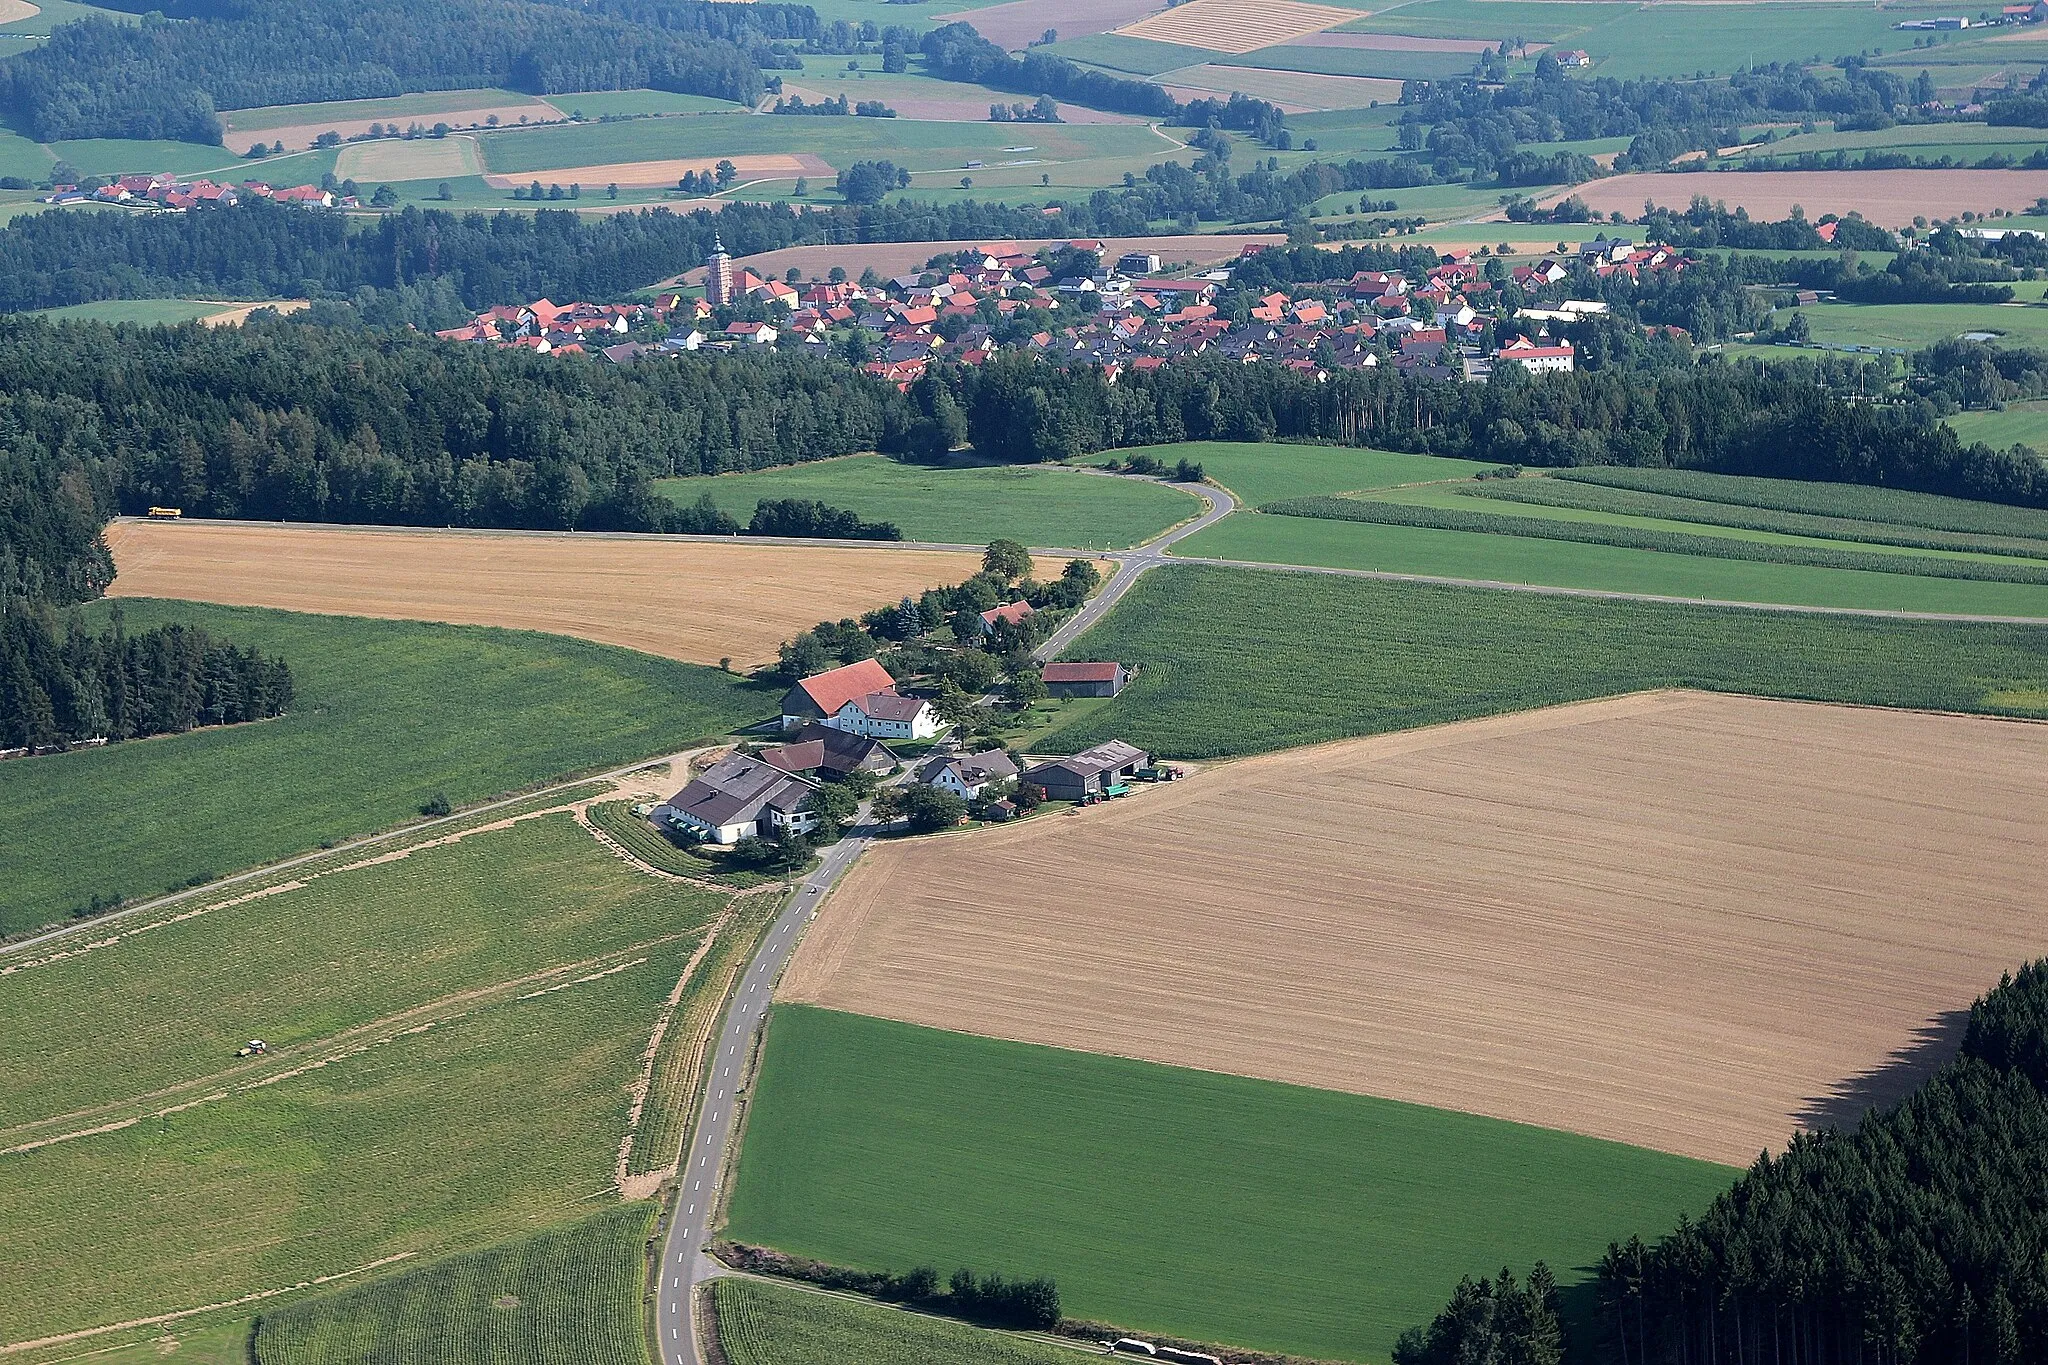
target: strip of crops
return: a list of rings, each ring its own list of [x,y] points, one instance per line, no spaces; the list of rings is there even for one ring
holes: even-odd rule
[[[1119,698],[1039,741],[1046,752],[1072,752],[1114,737],[1185,758],[1233,756],[1661,687],[1685,686],[1787,698],[2039,716],[2048,693],[2048,629],[2029,626],[1893,620],[1581,598],[1174,564],[1145,574],[1107,617],[1071,647],[1070,658],[1117,658],[1136,665],[1136,678]]]
[[[955,1365],[970,1361],[978,1365],[1071,1365],[1078,1353],[1070,1349],[895,1309],[747,1279],[722,1278],[713,1282],[712,1291],[720,1340],[729,1365]]]
[[[1917,529],[1885,523],[1751,507],[1643,491],[1590,481],[1543,478],[1493,481],[1458,489],[1463,495],[1487,499],[1686,522],[1739,529],[1899,547],[2048,559],[2048,541]]]
[[[773,921],[783,902],[778,894],[740,897],[685,992],[662,1041],[629,1164],[629,1173],[637,1175],[665,1167],[680,1154],[695,1098],[702,1093],[702,1083],[720,1014],[739,974],[744,971],[762,934]]]
[[[606,802],[590,805],[586,813],[592,824],[644,862],[675,875],[715,880],[742,890],[776,880],[772,876],[749,871],[724,871],[719,864],[696,856],[679,847],[632,812],[626,802]]]
[[[257,1365],[471,1365],[521,1362],[590,1365],[647,1365],[641,1318],[645,1256],[656,1207],[644,1202],[613,1207],[582,1222],[460,1255],[346,1290],[309,1297],[260,1317],[251,1347]]]
[[[1870,486],[1716,474],[1685,470],[1589,467],[1558,471],[1553,477],[1735,505],[1965,533],[2048,541],[2048,511]]]
[[[1389,503],[1350,497],[1316,497],[1281,501],[1261,506],[1259,512],[1315,519],[1347,521],[1572,542],[1715,558],[1966,580],[2048,585],[2048,564],[2006,563],[1780,544],[1619,525],[1499,515],[1483,512]]]

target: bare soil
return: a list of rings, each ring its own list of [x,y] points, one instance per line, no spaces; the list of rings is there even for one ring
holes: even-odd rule
[[[936,585],[961,582],[979,569],[979,555],[953,552],[624,539],[581,533],[554,536],[191,522],[121,522],[106,531],[119,570],[111,595],[168,597],[311,612],[523,628],[579,637],[695,663],[730,657],[739,668],[772,659],[779,644],[822,619],[855,615]]]
[[[854,870],[807,936],[782,986],[785,998],[958,1030],[1467,1110],[1733,1164],[1782,1145],[1793,1128],[1842,1121],[1902,1093],[1952,1052],[1969,1002],[2043,948],[2038,895],[2048,876],[2038,819],[2048,795],[2048,725],[1663,692],[1377,737],[1228,764],[1103,807],[971,834],[879,845]]]
[[[533,182],[602,186],[615,183],[627,188],[672,188],[686,172],[711,172],[722,159],[733,162],[741,182],[768,179],[789,179],[835,175],[834,168],[815,154],[710,154],[699,157],[591,165],[517,174],[486,174],[486,183],[495,188],[511,188]]]
[[[1916,215],[1947,219],[1968,210],[2025,209],[2048,192],[2048,171],[1948,169],[1940,170],[1777,172],[1691,172],[1628,174],[1592,181],[1553,194],[1542,201],[1546,206],[1574,194],[1602,216],[1614,210],[1640,216],[1646,201],[1683,211],[1695,194],[1748,210],[1752,217],[1769,220],[1785,219],[1794,203],[1802,206],[1808,218],[1858,211],[1880,227],[1908,225]]]
[[[428,129],[443,122],[453,129],[484,129],[494,114],[505,128],[517,126],[522,116],[533,121],[555,121],[565,116],[539,99],[512,104],[486,104],[467,109],[435,114],[392,114],[372,112],[342,119],[274,127],[236,128],[234,111],[223,115],[225,146],[237,155],[259,140],[267,146],[282,141],[289,152],[310,148],[318,136],[331,131],[347,138],[367,133],[372,123],[409,127],[417,123]],[[365,105],[374,110],[374,104],[366,101]]]

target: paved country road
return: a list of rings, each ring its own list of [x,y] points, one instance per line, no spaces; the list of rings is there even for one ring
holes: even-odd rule
[[[819,867],[806,877],[764,939],[728,1006],[720,1030],[697,1123],[679,1168],[677,1191],[662,1255],[659,1261],[655,1320],[662,1365],[701,1365],[692,1306],[695,1286],[718,1270],[703,1250],[712,1231],[723,1175],[724,1158],[737,1114],[738,1087],[763,1020],[777,976],[826,891],[868,846],[871,836],[857,823],[850,834],[823,852]],[[866,820],[865,805],[855,819]]]

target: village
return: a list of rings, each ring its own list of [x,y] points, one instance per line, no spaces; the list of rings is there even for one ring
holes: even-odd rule
[[[686,352],[768,345],[850,356],[869,374],[907,390],[936,361],[978,366],[1004,350],[1020,349],[1061,365],[1099,365],[1111,381],[1182,357],[1211,354],[1242,363],[1273,362],[1311,374],[1388,365],[1401,372],[1482,382],[1502,363],[1535,373],[1571,371],[1576,354],[1563,329],[1608,309],[1603,302],[1563,299],[1540,306],[1506,306],[1502,286],[1512,282],[1522,300],[1556,289],[1582,267],[1596,279],[1682,271],[1688,261],[1673,248],[1602,235],[1571,248],[1513,266],[1489,250],[1452,252],[1424,272],[1365,271],[1266,293],[1234,306],[1231,265],[1170,277],[1154,253],[1104,257],[1105,243],[1083,239],[1050,242],[1039,252],[967,248],[895,278],[776,279],[735,264],[721,247],[708,258],[702,294],[672,290],[639,304],[555,303],[549,300],[488,310],[466,325],[437,332],[441,338],[564,355],[594,351],[615,364]],[[1240,262],[1267,248],[1257,243],[1244,247]]]
[[[56,206],[95,204],[150,206],[156,211],[181,212],[197,206],[232,207],[250,198],[311,208],[360,208],[357,195],[340,184],[278,187],[254,179],[236,184],[201,178],[189,181],[170,173],[120,175],[101,182],[92,177],[75,183],[57,183],[40,202]]]

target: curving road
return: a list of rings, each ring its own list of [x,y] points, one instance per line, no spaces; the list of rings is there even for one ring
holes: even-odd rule
[[[1092,552],[1092,557],[1112,561],[1120,567],[1101,590],[1034,651],[1033,658],[1041,663],[1051,660],[1109,611],[1124,595],[1139,575],[1165,561],[1170,546],[1211,526],[1238,507],[1234,495],[1213,484],[1174,484],[1169,485],[1192,494],[1206,503],[1206,511],[1132,550]]]
[[[693,1305],[696,1286],[719,1270],[703,1250],[711,1234],[724,1176],[724,1158],[738,1113],[739,1088],[780,971],[827,890],[871,842],[865,826],[857,823],[846,837],[823,852],[819,867],[804,879],[764,939],[728,1006],[720,1028],[699,1116],[678,1170],[677,1193],[658,1270],[655,1318],[661,1365],[700,1365]],[[866,819],[865,805],[855,819]]]

